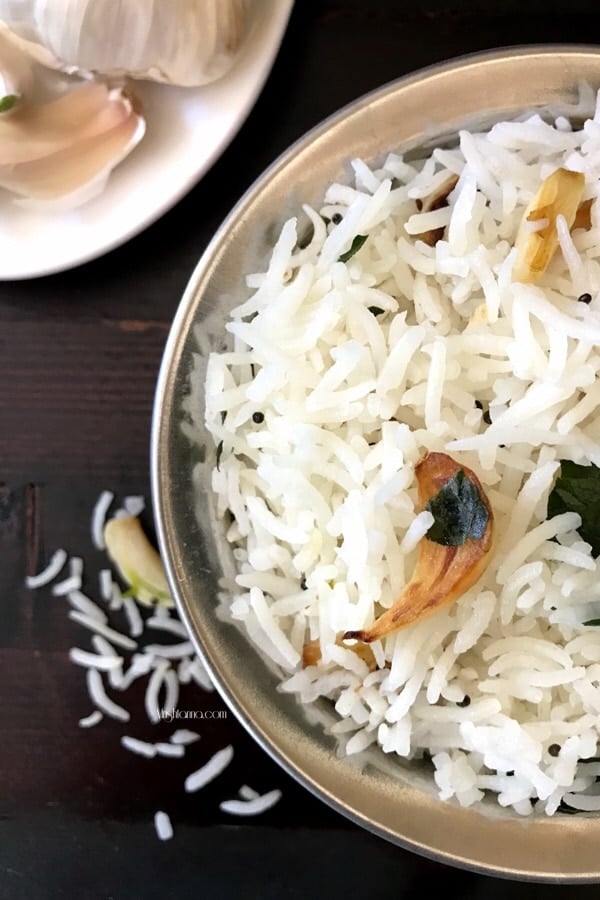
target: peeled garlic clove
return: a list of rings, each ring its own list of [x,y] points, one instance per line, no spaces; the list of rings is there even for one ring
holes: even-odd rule
[[[137,517],[124,516],[110,519],[105,525],[104,536],[107,552],[123,578],[130,586],[131,593],[137,600],[149,606],[154,600],[161,605],[173,606],[172,600],[161,559],[158,553],[148,540]]]
[[[110,91],[104,84],[88,83],[71,91],[60,97],[47,103],[15,110],[15,115],[0,122],[0,165],[14,165],[46,157],[73,146],[79,141],[102,134],[118,126],[131,117],[131,105],[129,100],[118,91]]]
[[[248,0],[118,0],[18,0],[0,0],[0,19],[11,31],[13,40],[44,65],[52,65],[70,73],[86,72],[115,77],[127,76],[186,86],[195,86],[207,83],[223,75],[232,66],[248,29]]]
[[[487,567],[492,547],[493,529],[493,516],[489,502],[475,473],[443,453],[430,453],[415,467],[420,505],[425,508],[439,497],[442,490],[462,472],[465,480],[477,491],[478,498],[472,510],[473,516],[468,522],[468,533],[475,536],[468,536],[462,543],[454,544],[442,543],[424,536],[419,545],[419,556],[413,576],[395,604],[378,618],[369,629],[345,632],[343,639],[370,643],[418,621],[451,604],[475,584]],[[460,512],[463,503],[458,495],[456,509]],[[437,522],[427,533],[432,534]]]
[[[515,244],[517,254],[512,273],[515,281],[526,283],[536,283],[545,271],[559,245],[556,223],[557,216],[563,215],[570,230],[575,219],[585,184],[585,176],[581,173],[560,168],[544,180],[537,193],[527,206],[517,236]],[[548,220],[540,230],[532,230],[532,223]]]
[[[91,84],[75,90],[62,97],[43,106],[24,109],[0,123],[0,186],[20,196],[22,204],[63,209],[74,208],[102,191],[113,168],[140,142],[145,130],[144,120],[134,112],[130,99],[120,90],[109,90],[103,85]]]

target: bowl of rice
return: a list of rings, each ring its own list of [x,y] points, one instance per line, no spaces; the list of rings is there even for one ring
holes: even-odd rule
[[[221,694],[250,733],[292,776],[340,812],[383,838],[446,862],[508,877],[572,881],[599,881],[600,741],[600,379],[600,50],[562,46],[509,49],[460,59],[413,74],[362,98],[316,128],[275,162],[235,207],[203,255],[186,290],[168,340],[157,389],[152,444],[153,488],[160,544],[178,608]]]

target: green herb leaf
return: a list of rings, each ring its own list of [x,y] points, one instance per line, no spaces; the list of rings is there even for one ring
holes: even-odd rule
[[[463,544],[470,538],[479,540],[483,537],[489,518],[489,512],[476,485],[465,474],[461,468],[426,504],[425,509],[432,513],[435,520],[426,535],[429,540],[445,546],[458,546]]]
[[[378,316],[384,314],[385,310],[376,306],[369,306],[368,309],[374,316]]]
[[[339,256],[337,261],[345,263],[355,255],[361,248],[367,240],[367,235],[358,234],[354,238],[349,250]]]
[[[576,512],[581,516],[582,524],[578,530],[582,539],[591,545],[594,558],[600,555],[600,468],[594,465],[584,466],[568,460],[562,460],[559,476],[549,497],[547,511],[548,518],[568,512]]]
[[[595,627],[600,626],[600,619],[592,619],[586,621],[582,623],[584,626],[588,626]]]
[[[19,96],[14,94],[9,94],[0,98],[0,113],[6,112],[10,110],[15,106],[19,99]]]

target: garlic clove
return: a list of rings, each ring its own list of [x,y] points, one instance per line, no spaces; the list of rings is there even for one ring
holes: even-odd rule
[[[7,122],[0,122],[0,186],[22,197],[21,204],[64,209],[72,209],[101,192],[111,171],[140,142],[145,130],[144,120],[133,111],[131,101],[120,91],[109,91],[102,85],[89,85],[30,113],[27,109]],[[51,111],[58,106],[56,121]],[[70,117],[73,112],[80,119]]]
[[[391,634],[432,614],[455,601],[478,581],[488,565],[492,548],[493,532],[493,516],[489,502],[475,473],[443,453],[428,453],[415,469],[420,505],[426,508],[440,497],[440,492],[462,472],[464,478],[477,493],[478,498],[474,513],[480,517],[469,521],[470,535],[460,543],[453,544],[443,543],[424,537],[419,544],[419,556],[412,578],[394,605],[383,613],[369,628],[345,633],[342,640],[356,640],[368,643]],[[456,508],[464,508],[461,499]],[[432,534],[435,523],[427,534]]]
[[[104,537],[107,551],[111,559],[130,588],[132,595],[141,602],[151,606],[154,600],[161,605],[172,606],[173,604],[161,559],[157,551],[149,542],[137,517],[129,516],[111,518],[106,524],[104,530]]]
[[[560,168],[544,180],[538,191],[526,208],[515,242],[517,253],[513,269],[513,280],[524,283],[536,283],[544,273],[559,245],[556,223],[557,216],[563,215],[569,229],[573,226],[585,184],[585,177],[582,173]],[[545,219],[543,228],[535,230],[535,223]]]
[[[42,158],[72,146],[79,141],[105,133],[129,119],[132,113],[130,100],[119,91],[110,91],[105,85],[91,83],[71,91],[55,100],[35,106],[27,106],[18,110],[8,119],[0,121],[0,165],[14,165]]]

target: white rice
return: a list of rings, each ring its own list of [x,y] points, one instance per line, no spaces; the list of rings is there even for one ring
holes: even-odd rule
[[[78,589],[69,589],[66,593],[67,599],[69,603],[74,609],[78,610],[103,624],[107,624],[108,619],[105,613],[88,597]]]
[[[194,792],[204,787],[220,775],[225,770],[232,760],[234,753],[232,745],[228,745],[214,754],[206,764],[186,777],[184,787],[186,792]]]
[[[167,645],[159,644],[148,644],[145,648],[146,653],[154,655],[163,659],[179,659],[194,653],[194,649],[192,643],[188,641],[180,643]]]
[[[92,541],[95,547],[100,550],[105,549],[104,532],[104,526],[107,514],[115,495],[109,491],[103,491],[100,495],[95,505],[92,513],[91,528],[91,533]]]
[[[86,673],[87,679],[88,692],[91,700],[100,711],[112,718],[125,722],[129,721],[130,715],[128,711],[110,699],[106,693],[100,672],[94,668],[88,668]]]
[[[176,744],[168,742],[157,742],[155,746],[158,755],[160,756],[174,758],[182,758],[185,754],[185,746],[181,743]]]
[[[163,811],[156,811],[154,818],[154,823],[157,836],[161,841],[169,840],[173,837],[174,833],[171,821],[167,813]]]
[[[170,742],[174,744],[180,744],[187,745],[195,742],[200,739],[200,735],[188,729],[178,729],[170,736]]]
[[[168,608],[157,607],[152,615],[144,620],[134,598],[124,598],[110,568],[103,568],[98,573],[98,586],[101,599],[108,603],[111,611],[123,608],[131,638],[109,626],[108,616],[92,599],[82,592],[83,562],[81,557],[69,557],[62,548],[53,555],[47,567],[37,575],[26,578],[27,588],[40,588],[57,579],[68,560],[70,574],[61,582],[54,584],[52,592],[55,596],[65,596],[72,609],[68,617],[92,632],[91,643],[95,653],[78,647],[70,648],[69,657],[74,664],[85,668],[89,697],[97,708],[79,720],[79,727],[89,729],[102,722],[104,715],[123,722],[129,721],[131,713],[108,696],[100,673],[105,671],[110,688],[125,692],[136,679],[149,675],[145,698],[146,711],[152,723],[157,724],[161,718],[160,696],[163,691],[162,709],[168,712],[177,709],[180,683],[196,682],[203,690],[213,691],[214,687],[202,663],[195,655],[185,627]],[[174,731],[168,741],[149,742],[127,735],[120,737],[123,749],[145,758],[163,758],[182,759],[186,753],[186,747],[200,740],[200,734],[184,728]],[[232,758],[233,748],[229,746],[218,752],[205,766],[187,778],[186,789],[196,791],[220,774]],[[137,643],[133,638],[143,637],[146,627],[184,639],[175,644],[149,644],[140,652],[133,652],[124,671],[126,656],[118,654],[115,645],[126,651],[136,651]],[[114,497],[107,490],[100,497],[93,514],[93,528],[99,545],[108,508]],[[167,813],[159,812],[155,816],[155,828],[160,839],[167,840],[173,836],[173,830]],[[122,514],[137,515],[144,509],[143,497],[132,496],[125,498]],[[241,798],[250,801],[259,799],[258,793],[245,786],[240,791]]]
[[[27,576],[25,579],[25,586],[31,589],[36,589],[46,585],[53,581],[61,572],[67,560],[67,552],[61,548],[54,553],[45,569],[33,576]]]
[[[110,569],[102,569],[99,573],[99,588],[102,599],[108,602],[112,597],[112,587],[113,583],[112,578],[112,573]]]
[[[136,601],[131,597],[126,597],[123,601],[123,606],[128,623],[128,628],[129,632],[132,637],[139,637],[144,632],[144,624]]]
[[[256,796],[249,799],[236,800],[238,799],[226,800],[220,803],[219,808],[224,812],[235,815],[242,816],[249,816],[258,815],[270,809],[278,803],[282,795],[281,790],[275,789],[261,796]]]
[[[328,700],[339,719],[340,754],[360,754],[374,742],[386,753],[411,760],[432,755],[438,794],[462,805],[479,803],[486,793],[525,816],[535,811],[553,814],[563,800],[586,810],[598,802],[586,792],[594,779],[581,761],[598,754],[600,629],[585,628],[584,621],[600,617],[600,564],[580,535],[581,518],[573,512],[547,519],[547,503],[561,460],[600,465],[600,233],[595,199],[591,229],[570,231],[561,216],[556,223],[559,249],[538,285],[513,283],[514,243],[526,207],[546,176],[563,165],[582,172],[587,179],[584,197],[597,197],[600,143],[562,118],[554,125],[532,114],[526,120],[498,124],[487,133],[461,133],[458,147],[409,165],[394,152],[377,168],[353,161],[354,184],[329,186],[320,212],[306,209],[315,234],[304,249],[295,247],[300,226],[295,218],[285,224],[264,271],[249,275],[247,298],[232,312],[227,326],[231,346],[206,354],[212,336],[199,333],[185,432],[205,446],[209,430],[220,455],[208,460],[216,512],[232,545],[237,576],[231,595],[223,593],[218,615],[243,628],[264,658],[302,704]],[[379,670],[372,672],[348,649],[335,645],[337,634],[367,626],[394,602],[410,578],[430,514],[419,511],[414,466],[429,450],[450,454],[477,472],[495,512],[495,551],[479,583],[447,609],[372,645]],[[419,213],[414,198],[425,198],[453,172],[460,177],[443,210]],[[301,669],[300,655],[305,642],[318,639],[322,660],[316,666]],[[418,239],[419,227],[446,227],[434,247]],[[339,260],[357,234],[368,235],[360,250],[346,263]],[[577,303],[580,293],[591,293],[591,303]]]
[[[154,758],[157,754],[157,745],[153,743],[148,742],[129,736],[121,736],[121,745],[126,749],[138,755],[148,758]]]
[[[104,719],[102,714],[99,710],[95,710],[87,716],[80,719],[78,723],[79,727],[84,728],[89,728],[94,726],[99,723]]]
[[[86,628],[109,639],[118,646],[128,649],[133,650],[137,649],[137,643],[131,639],[105,624],[97,618],[76,610],[69,611],[69,618]]]
[[[111,669],[118,668],[122,662],[121,658],[112,656],[101,656],[94,653],[90,653],[79,648],[71,648],[69,652],[69,657],[72,662],[78,665],[88,668],[92,667],[100,671],[108,671]]]
[[[255,800],[259,798],[260,794],[249,786],[247,785],[242,785],[239,790],[238,793],[241,799],[246,800]]]
[[[79,590],[81,586],[81,577],[77,575],[71,575],[60,582],[54,584],[52,588],[52,594],[55,596],[64,596]]]

